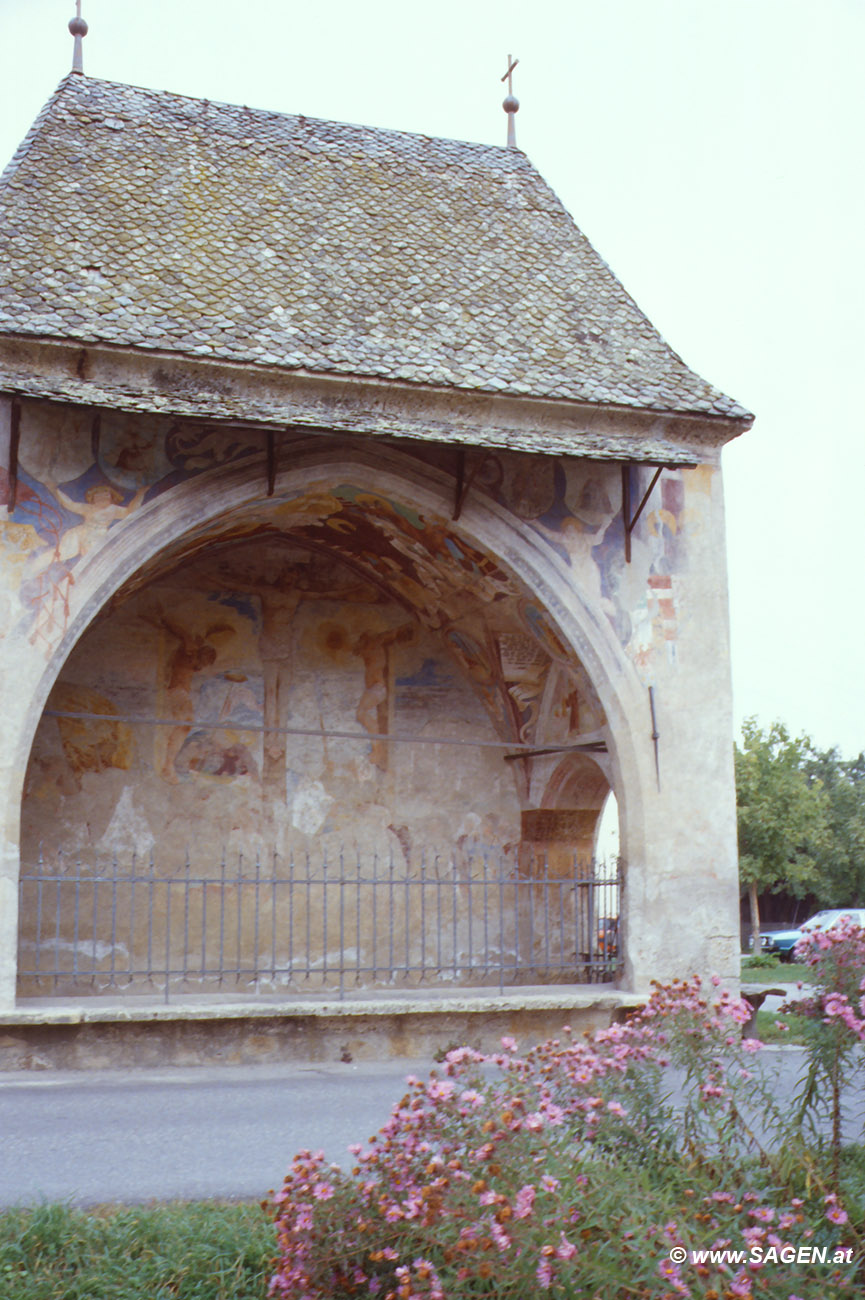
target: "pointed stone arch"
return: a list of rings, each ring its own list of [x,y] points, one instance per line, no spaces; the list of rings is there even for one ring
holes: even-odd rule
[[[331,443],[324,451],[319,441],[295,450],[292,466],[276,476],[273,498],[263,498],[260,466],[247,464],[207,472],[175,486],[107,535],[103,545],[76,568],[74,598],[65,634],[45,664],[32,663],[29,701],[14,717],[17,780],[9,783],[10,800],[6,808],[7,880],[15,882],[22,779],[37,724],[49,692],[71,650],[110,601],[168,563],[175,563],[228,535],[255,537],[263,522],[289,532],[322,519],[329,490],[337,483],[350,483],[362,493],[385,496],[416,517],[430,521],[493,562],[540,615],[555,654],[579,662],[603,708],[607,781],[616,791],[621,813],[623,859],[635,862],[635,882],[645,870],[647,831],[644,815],[647,767],[641,730],[643,689],[603,613],[584,596],[578,578],[536,532],[497,503],[476,492],[466,504],[457,523],[452,520],[452,480],[440,471],[394,449]],[[545,767],[541,761],[536,778],[526,777],[524,802],[530,808]],[[625,981],[639,978],[626,959]],[[11,939],[7,910],[6,938]]]

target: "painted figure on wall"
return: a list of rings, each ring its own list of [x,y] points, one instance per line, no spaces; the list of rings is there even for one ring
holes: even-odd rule
[[[63,508],[82,518],[82,522],[64,531],[54,550],[34,557],[33,573],[37,574],[55,561],[70,565],[79,558],[84,556],[101,544],[112,524],[125,519],[140,507],[148,489],[146,485],[138,489],[128,504],[123,505],[124,494],[106,481],[89,487],[85,492],[83,501],[76,501],[55,483],[47,483]]]
[[[414,639],[415,629],[413,624],[407,623],[398,628],[383,632],[364,631],[353,645],[352,652],[362,660],[364,667],[364,690],[357,707],[356,717],[361,726],[373,736],[386,734],[390,723],[391,647],[400,644],[408,644]],[[388,746],[384,740],[373,738],[369,760],[382,771],[387,770]]]
[[[307,558],[287,558],[274,549],[265,554],[263,569],[260,558],[255,566],[221,565],[213,575],[225,589],[257,596],[261,613],[258,640],[258,653],[262,668],[264,694],[263,713],[264,734],[262,777],[265,786],[284,797],[286,786],[286,739],[284,734],[290,715],[290,691],[293,672],[295,617],[301,602],[320,600],[349,601],[375,601],[378,595],[369,585],[353,579],[327,586],[325,581],[318,581],[314,568]]]
[[[51,654],[56,643],[65,630],[68,619],[74,565],[101,545],[112,525],[126,519],[140,508],[147,491],[147,486],[139,488],[128,503],[122,505],[125,495],[106,481],[98,481],[85,489],[82,500],[77,500],[52,480],[45,485],[65,512],[81,521],[65,528],[55,526],[51,530],[43,548],[32,553],[25,569],[22,596],[35,611],[36,617],[30,633],[30,644],[42,644],[47,655]]]
[[[217,658],[217,650],[211,639],[220,633],[234,633],[229,624],[217,624],[209,627],[203,635],[193,632],[162,612],[155,622],[178,644],[165,665],[165,698],[169,717],[178,724],[169,730],[160,770],[162,778],[170,784],[178,784],[177,759],[195,720],[195,695],[196,679],[213,666]]]

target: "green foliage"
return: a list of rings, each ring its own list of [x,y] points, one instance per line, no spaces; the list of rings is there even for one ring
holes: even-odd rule
[[[763,731],[752,717],[742,725],[742,747],[735,748],[735,760],[740,876],[743,887],[755,886],[758,893],[783,889],[798,897],[811,893],[825,906],[865,906],[865,753],[852,760],[843,760],[836,749],[818,751],[808,736],[793,737],[779,721]]]
[[[743,747],[735,752],[740,877],[744,885],[756,885],[759,891],[785,889],[799,896],[806,894],[817,883],[818,873],[815,852],[822,844],[825,834],[827,804],[820,779],[809,782],[805,767],[811,747],[807,737],[792,738],[781,723],[776,722],[764,733],[752,718],[742,724]]]
[[[751,956],[741,963],[743,973],[778,971],[781,965],[779,956],[774,953],[758,953]]]
[[[764,1045],[805,1046],[805,1038],[800,1025],[793,1016],[765,1010],[758,1010],[756,1017],[756,1036]]]
[[[828,930],[812,930],[797,943],[796,956],[812,968],[813,988],[811,996],[787,1005],[784,1009],[800,1021],[807,1050],[809,1067],[800,1098],[800,1120],[808,1117],[818,1122],[822,1116],[830,1121],[834,1179],[838,1181],[842,1144],[842,1093],[856,1079],[865,1077],[865,1059],[862,1054],[865,1032],[865,932],[849,918],[841,918]]]
[[[813,892],[825,906],[865,906],[865,755],[861,754],[855,760],[842,760],[836,749],[819,752],[811,746],[804,767],[807,778],[812,785],[819,785],[824,794],[826,831],[819,852],[819,869]]]
[[[61,1204],[45,1204],[32,1209],[13,1209],[0,1214],[0,1296],[5,1300],[262,1300],[275,1248],[274,1228],[258,1206],[217,1204],[205,1202],[142,1208],[114,1207],[84,1213]]]
[[[747,983],[760,983],[774,985],[780,983],[787,984],[799,981],[810,983],[813,979],[813,972],[811,968],[801,963],[789,962],[781,962],[777,955],[760,953],[755,957],[751,956],[744,959],[741,966],[742,976]]]
[[[647,1005],[624,1024],[578,1037],[569,1030],[521,1055],[512,1039],[502,1039],[504,1051],[489,1057],[467,1048],[453,1050],[428,1081],[409,1077],[409,1089],[378,1136],[351,1148],[357,1163],[351,1174],[325,1164],[323,1153],[299,1152],[274,1203],[280,1254],[269,1293],[276,1300],[339,1300],[371,1294],[382,1300],[471,1300],[475,1297],[521,1300],[542,1292],[572,1300],[720,1300],[813,1300],[862,1294],[863,1237],[858,1216],[864,1192],[857,1162],[847,1162],[837,1182],[819,1144],[808,1146],[753,1065],[761,1044],[740,1037],[749,1009],[725,994],[708,997],[697,978],[655,989]],[[718,1245],[740,1254],[711,1259],[691,1253]],[[753,1264],[753,1250],[776,1253],[765,1269]],[[816,1247],[829,1253],[824,1260],[800,1258]],[[753,1131],[759,1125],[771,1134],[769,1142]]]

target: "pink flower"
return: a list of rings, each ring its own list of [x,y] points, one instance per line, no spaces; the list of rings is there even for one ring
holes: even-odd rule
[[[517,1042],[513,1037],[507,1036],[503,1036],[501,1039],[501,1045],[506,1051],[515,1052],[517,1049]]]
[[[315,1199],[322,1200],[328,1200],[335,1194],[332,1185],[324,1182],[317,1182],[312,1189],[312,1194]]]
[[[533,1185],[525,1185],[518,1191],[515,1199],[514,1212],[514,1217],[519,1219],[528,1218],[532,1213],[536,1192]]]
[[[745,1300],[750,1300],[753,1294],[752,1287],[752,1279],[741,1270],[731,1282],[729,1286],[729,1292],[736,1297],[741,1297]]]
[[[577,1252],[577,1247],[567,1240],[563,1232],[561,1232],[559,1244],[556,1248],[556,1254],[559,1259],[566,1260],[571,1259]]]
[[[559,1189],[560,1184],[559,1180],[552,1176],[544,1174],[539,1181],[543,1189],[548,1192],[553,1192]]]
[[[454,1092],[455,1085],[452,1080],[442,1080],[432,1079],[427,1086],[427,1096],[433,1100],[445,1100]]]
[[[832,1202],[827,1209],[825,1216],[827,1220],[835,1224],[842,1225],[848,1221],[848,1215],[841,1207]]]
[[[536,1278],[541,1289],[549,1290],[552,1280],[552,1266],[550,1260],[547,1255],[542,1255],[536,1271]]]
[[[500,1252],[504,1252],[508,1250],[511,1244],[511,1239],[500,1225],[497,1220],[493,1219],[488,1222],[490,1234],[497,1246]]]

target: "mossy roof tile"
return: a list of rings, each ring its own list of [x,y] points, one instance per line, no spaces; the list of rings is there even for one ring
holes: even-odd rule
[[[8,243],[0,277],[0,332],[136,346],[307,371],[424,383],[453,388],[748,420],[747,411],[688,369],[644,316],[525,156],[516,150],[252,110],[73,75],[62,81],[0,181],[0,219]]]

